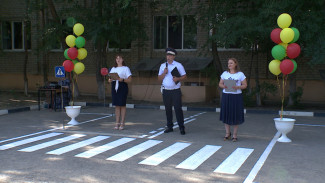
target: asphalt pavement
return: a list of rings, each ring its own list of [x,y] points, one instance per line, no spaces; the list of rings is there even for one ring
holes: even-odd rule
[[[280,134],[276,131],[273,119],[279,116],[277,111],[253,110],[246,110],[245,123],[239,126],[238,142],[223,141],[224,131],[224,126],[219,120],[218,109],[204,108],[184,108],[186,135],[180,135],[179,130],[176,125],[173,132],[167,134],[163,133],[166,121],[165,112],[160,106],[142,106],[128,105],[126,120],[126,126],[124,130],[114,130],[115,122],[114,107],[90,106],[82,106],[81,112],[76,119],[81,124],[73,126],[66,125],[70,119],[64,111],[43,108],[39,111],[34,107],[19,109],[0,115],[0,182],[97,182],[137,182],[142,183],[165,182],[226,182],[235,183],[242,182],[279,183],[296,182],[300,183],[311,182],[321,183],[325,178],[323,171],[325,146],[323,144],[325,125],[325,115],[308,111],[286,111],[287,116],[296,120],[294,128],[287,136],[293,141],[289,143],[282,143],[276,141]]]

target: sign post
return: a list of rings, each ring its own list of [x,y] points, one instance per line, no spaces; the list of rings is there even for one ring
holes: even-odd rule
[[[60,88],[61,92],[61,110],[64,111],[63,108],[63,92],[62,90],[63,78],[65,78],[65,70],[63,66],[56,66],[55,69],[55,77],[57,78],[61,78],[61,84]],[[64,128],[64,121],[63,123],[63,130]]]

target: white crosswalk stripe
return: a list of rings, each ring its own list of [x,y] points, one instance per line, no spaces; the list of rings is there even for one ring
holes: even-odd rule
[[[28,152],[32,152],[38,150],[55,145],[62,143],[78,138],[85,136],[86,135],[79,134],[76,134],[62,138],[54,140],[40,144],[26,148],[19,150],[18,151]]]
[[[242,165],[250,155],[253,151],[253,149],[243,148],[237,148],[233,153],[214,170],[214,172],[220,173],[231,174],[235,174],[236,172]]]
[[[105,139],[109,138],[109,136],[98,136],[79,142],[78,143],[63,147],[46,153],[47,154],[60,155],[67,152],[83,147]]]
[[[184,143],[178,142],[174,144],[157,153],[142,161],[138,164],[153,165],[158,165],[175,154],[192,144],[188,143]]]
[[[107,160],[118,161],[123,161],[148,149],[162,142],[163,141],[155,140],[149,140],[142,143],[124,151],[115,155],[111,157],[107,158]]]
[[[52,137],[63,134],[61,133],[50,133],[48,134],[47,134],[35,137],[30,138],[23,140],[18,141],[11,143],[0,146],[0,150],[4,150],[8,149],[22,145],[37,141]]]
[[[109,157],[105,160],[117,161],[122,162],[147,150],[150,155],[138,163],[139,164],[153,166],[157,166],[169,159],[175,160],[176,156],[172,157],[182,151],[193,151],[189,157],[185,157],[181,161],[176,160],[181,163],[174,167],[180,169],[195,170],[200,166],[204,166],[205,162],[209,159],[209,166],[215,161],[221,161],[214,159],[218,156],[212,156],[216,153],[219,152],[222,146],[212,145],[206,145],[202,147],[189,148],[193,143],[177,142],[168,146],[157,152],[149,149],[163,142],[164,141],[140,138],[122,137],[112,137],[112,141],[110,136],[97,136],[80,141],[79,138],[87,136],[83,134],[75,134],[51,140],[34,145],[35,142],[64,134],[65,133],[56,133],[50,133],[21,140],[0,146],[0,150],[5,150],[34,142],[32,146],[23,148],[16,151],[27,152],[32,152],[74,140],[78,140],[80,142],[74,142],[69,145],[57,148],[46,153],[46,154],[59,155],[84,147],[90,148],[90,149],[75,155],[75,157],[84,158],[91,158],[99,154],[104,154],[110,150],[124,145],[129,143],[129,147],[127,149]],[[215,165],[216,168],[213,172],[225,174],[235,174],[243,165],[255,149],[243,148],[237,148],[219,165]],[[99,142],[99,146],[89,147],[89,145]],[[138,143],[134,140],[138,140],[143,142]],[[110,141],[108,143],[104,141]]]
[[[135,138],[122,138],[117,140],[98,147],[87,151],[76,155],[76,157],[89,158],[104,152],[114,148],[122,145],[131,141],[135,140]]]
[[[197,168],[199,166],[211,156],[222,147],[220,146],[207,145],[195,153],[178,165],[175,167],[178,168],[193,170]]]

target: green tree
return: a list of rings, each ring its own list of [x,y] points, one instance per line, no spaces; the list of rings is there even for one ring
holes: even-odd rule
[[[122,48],[126,48],[131,42],[136,41],[140,43],[139,46],[141,46],[141,40],[146,40],[146,35],[140,20],[138,11],[141,9],[141,4],[144,1],[118,0],[98,0],[96,4],[92,4],[81,6],[80,4],[76,4],[70,9],[65,10],[67,16],[73,16],[80,22],[82,22],[85,27],[85,34],[94,44],[98,53],[97,57],[94,61],[96,66],[96,79],[98,87],[98,98],[103,100],[105,92],[103,80],[100,71],[102,67],[107,67],[106,59],[107,51],[106,47],[108,43],[110,44],[114,43],[116,48],[113,52],[120,52]]]
[[[31,10],[35,13],[38,20],[38,30],[41,34],[37,48],[37,52],[42,61],[41,67],[43,72],[43,79],[45,84],[48,80],[49,51],[60,42],[63,49],[67,47],[64,40],[69,33],[70,27],[62,23],[63,20],[69,17],[73,17],[84,25],[85,29],[84,35],[87,37],[88,41],[93,43],[97,52],[97,58],[93,60],[93,61],[96,66],[96,79],[98,87],[98,98],[103,100],[105,92],[103,78],[100,73],[100,69],[107,66],[106,60],[107,52],[106,48],[108,43],[114,43],[115,48],[114,52],[120,52],[122,48],[129,46],[131,42],[136,41],[141,47],[142,41],[147,38],[139,17],[138,10],[141,9],[141,3],[144,3],[143,0],[138,1],[126,0],[101,0],[89,2],[85,1],[68,1],[68,2],[61,0],[56,1],[50,0],[37,0],[29,3]],[[59,6],[59,3],[67,3],[67,6],[59,11],[57,11],[56,5]],[[76,98],[79,94],[76,82],[75,85],[74,95]],[[49,12],[51,16],[45,16],[46,12]]]
[[[255,68],[255,75],[257,98],[257,105],[261,105],[259,90],[259,84],[258,59],[259,53],[267,53],[266,62],[272,61],[269,54],[274,44],[270,39],[270,32],[277,27],[276,21],[278,16],[283,13],[287,13],[291,15],[293,19],[292,25],[299,29],[301,33],[298,43],[302,48],[301,56],[310,57],[309,65],[321,64],[325,64],[324,44],[325,40],[324,34],[318,34],[325,31],[325,25],[321,22],[325,22],[324,12],[325,14],[325,2],[316,0],[307,1],[301,0],[294,1],[286,0],[247,0],[208,0],[200,1],[196,4],[189,0],[181,0],[179,1],[168,1],[171,10],[177,7],[176,12],[190,12],[195,14],[198,18],[200,26],[212,32],[208,40],[206,45],[212,44],[212,51],[214,62],[214,66],[218,75],[223,71],[218,54],[217,44],[221,44],[227,48],[229,45],[237,43],[246,50],[251,52],[252,56],[251,63],[251,69]],[[293,74],[290,84],[290,93],[294,93],[296,90],[295,74]],[[251,70],[248,74],[248,82],[250,78]]]

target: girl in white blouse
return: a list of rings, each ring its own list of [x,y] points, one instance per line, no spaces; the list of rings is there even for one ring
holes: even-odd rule
[[[115,60],[115,65],[110,71],[110,73],[117,73],[120,77],[116,80],[112,80],[111,77],[108,81],[112,86],[112,103],[115,107],[116,124],[114,129],[119,130],[123,130],[125,125],[126,105],[126,101],[128,93],[128,83],[132,82],[131,74],[132,76],[130,69],[126,65],[124,61],[123,56],[119,54],[120,55],[116,55]]]

